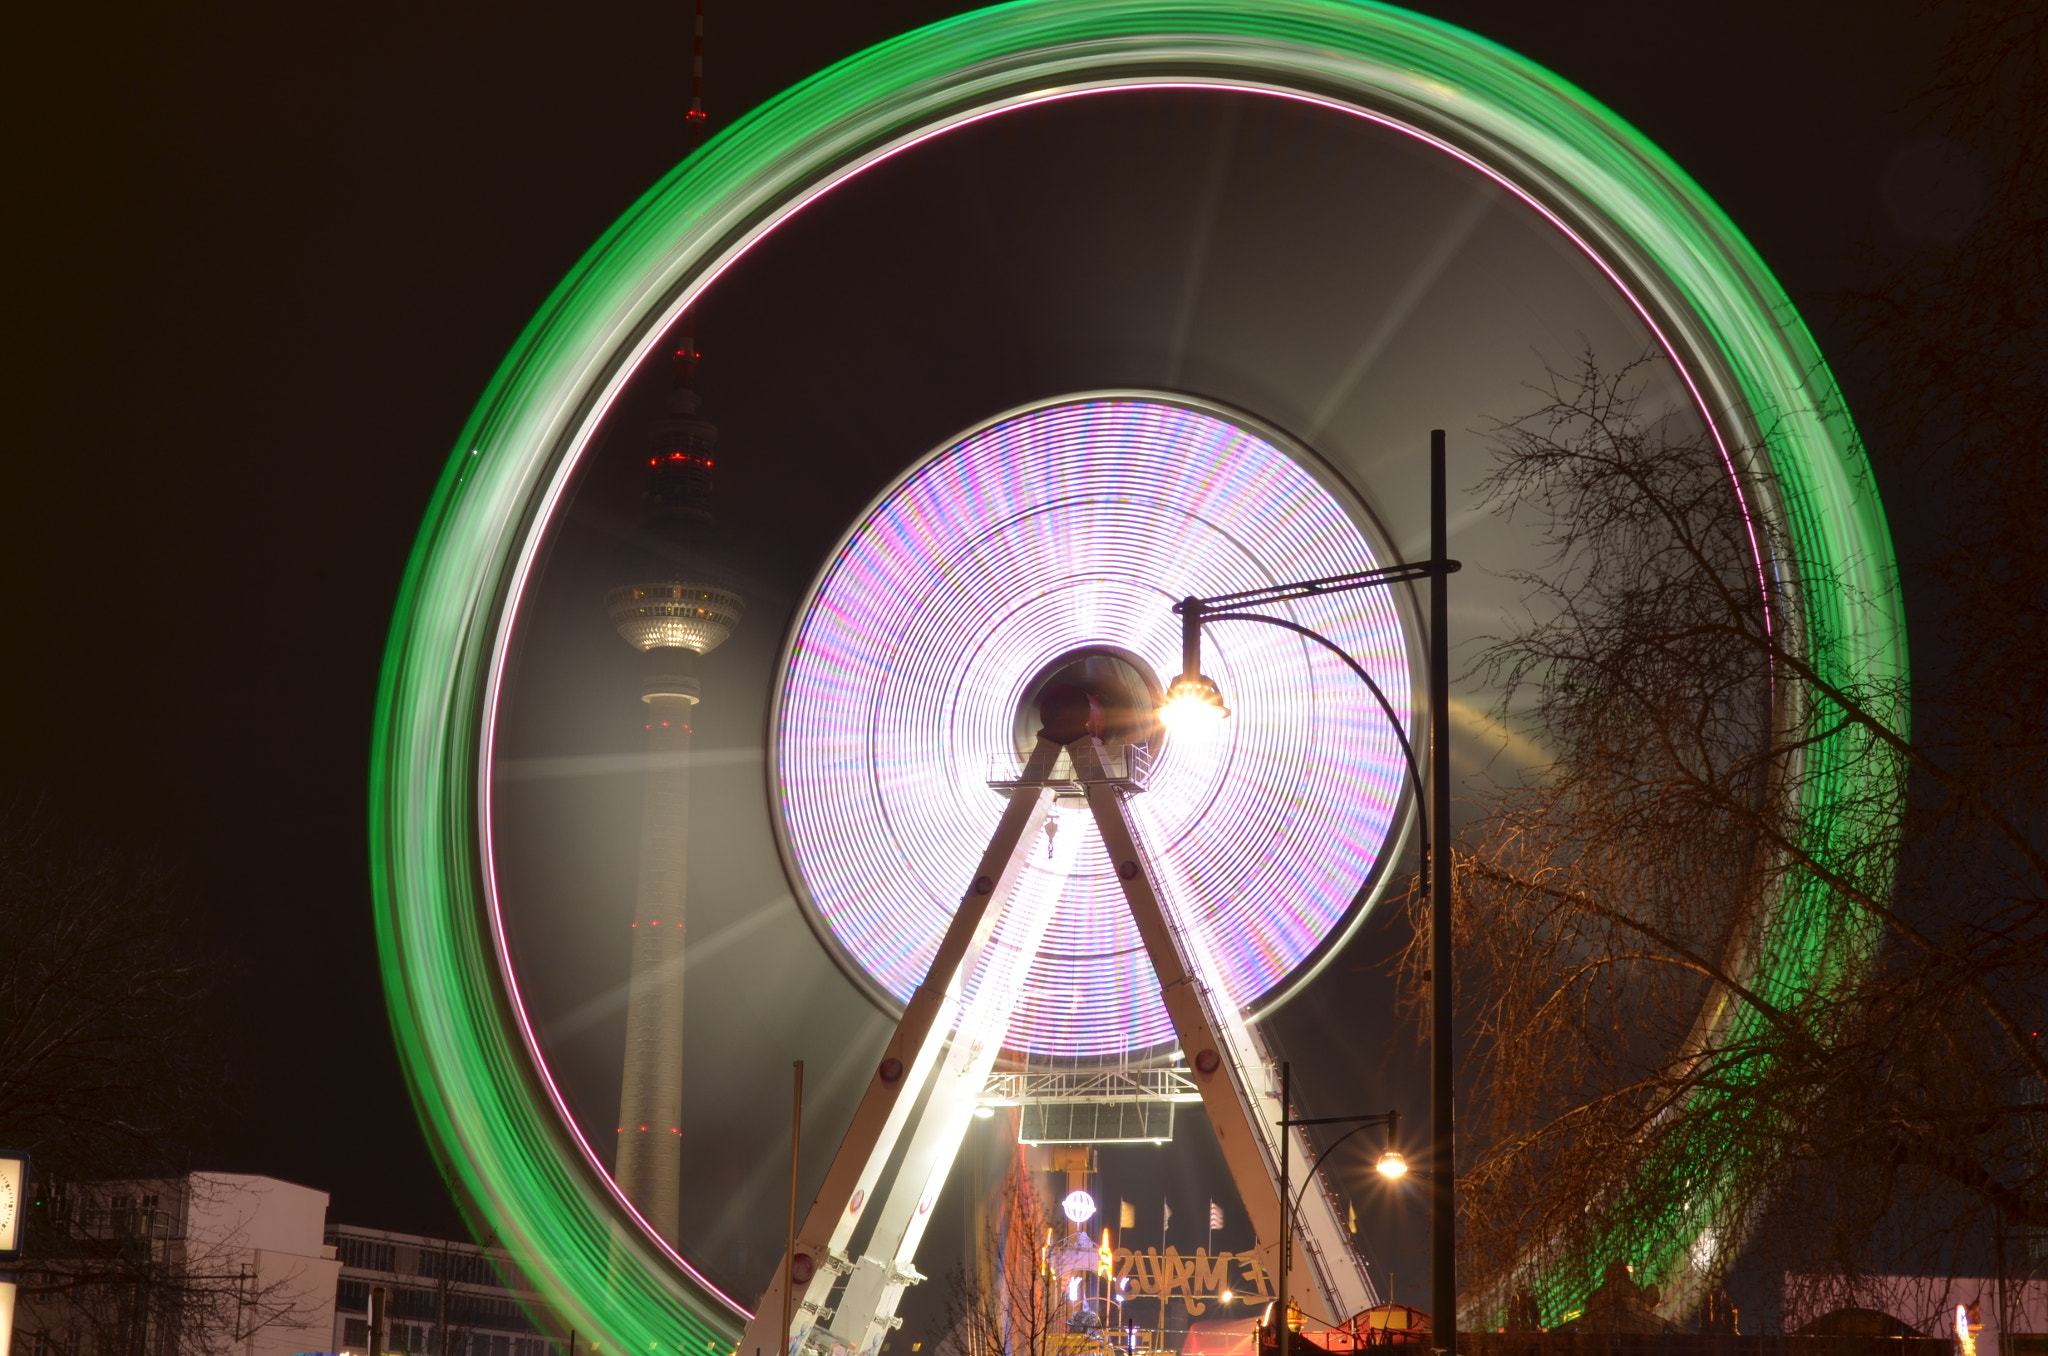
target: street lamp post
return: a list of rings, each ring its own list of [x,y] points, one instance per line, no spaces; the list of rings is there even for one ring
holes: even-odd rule
[[[1301,1197],[1315,1180],[1320,1163],[1346,1139],[1364,1129],[1382,1125],[1388,1129],[1388,1148],[1379,1161],[1378,1171],[1391,1178],[1406,1174],[1406,1164],[1394,1145],[1400,1115],[1394,1111],[1356,1115],[1306,1118],[1294,1118],[1291,1103],[1291,1062],[1281,1062],[1281,1121],[1280,1177],[1283,1239],[1277,1267],[1275,1308],[1278,1324],[1276,1343],[1279,1356],[1288,1356],[1292,1329],[1289,1323],[1289,1288],[1293,1222],[1297,1218]],[[1289,1168],[1290,1142],[1289,1131],[1298,1126],[1345,1124],[1353,1126],[1312,1160],[1300,1190],[1293,1190]]]
[[[1430,454],[1430,556],[1426,561],[1203,598],[1188,597],[1173,606],[1183,625],[1183,671],[1168,690],[1161,717],[1223,719],[1230,714],[1215,683],[1200,671],[1201,628],[1222,621],[1246,621],[1282,627],[1323,645],[1345,663],[1369,688],[1401,746],[1422,816],[1422,875],[1430,897],[1431,1081],[1432,1332],[1436,1351],[1456,1356],[1456,1314],[1453,1089],[1449,720],[1448,715],[1448,577],[1462,566],[1447,557],[1445,431],[1432,430]],[[1387,586],[1426,578],[1430,581],[1426,653],[1431,765],[1426,781],[1407,735],[1384,692],[1355,659],[1325,637],[1298,623],[1251,609],[1331,593]],[[1281,1312],[1281,1356],[1286,1356],[1286,1314]],[[1282,1239],[1281,1266],[1285,1268],[1292,1236]],[[1282,1156],[1287,1154],[1287,1130],[1282,1131]]]

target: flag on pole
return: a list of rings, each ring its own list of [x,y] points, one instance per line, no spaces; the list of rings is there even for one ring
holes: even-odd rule
[[[1119,1228],[1128,1229],[1136,1227],[1135,1208],[1133,1204],[1127,1201],[1120,1201]]]
[[[1170,1226],[1171,1214],[1171,1210],[1170,1203],[1164,1200],[1162,1202],[1163,1215],[1162,1220],[1162,1231]]]
[[[1347,1203],[1347,1216],[1349,1232],[1354,1235],[1357,1233],[1357,1222],[1355,1204]]]
[[[1209,1202],[1209,1229],[1213,1231],[1224,1227],[1223,1214],[1219,1206],[1212,1198]]]

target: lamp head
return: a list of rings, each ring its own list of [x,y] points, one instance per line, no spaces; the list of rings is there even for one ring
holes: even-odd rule
[[[1390,1179],[1398,1179],[1407,1173],[1408,1167],[1403,1156],[1397,1150],[1390,1148],[1382,1154],[1376,1165],[1378,1171],[1384,1176]]]
[[[1159,710],[1160,719],[1171,730],[1195,727],[1202,724],[1213,724],[1230,716],[1215,682],[1203,674],[1184,674],[1171,685]]]

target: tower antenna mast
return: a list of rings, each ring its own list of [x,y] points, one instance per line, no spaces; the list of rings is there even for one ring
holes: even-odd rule
[[[692,65],[690,106],[685,119],[689,135],[689,150],[693,154],[701,145],[708,118],[704,110],[702,96],[703,73],[704,25],[703,0],[695,0],[692,48]]]
[[[701,147],[708,121],[703,105],[704,0],[694,0],[689,109],[685,113],[686,158],[695,154]],[[695,367],[699,356],[694,343],[694,308],[685,311],[680,320],[674,357],[676,385],[694,394]]]

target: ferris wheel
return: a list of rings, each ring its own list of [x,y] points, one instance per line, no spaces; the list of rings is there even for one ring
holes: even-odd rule
[[[1249,1214],[1277,1216],[1275,1111],[1261,1030],[1353,934],[1412,832],[1400,738],[1417,720],[1417,625],[1399,591],[1297,599],[1290,615],[1359,661],[1385,708],[1322,647],[1272,628],[1218,629],[1205,654],[1234,714],[1211,727],[1162,729],[1151,714],[1182,665],[1175,601],[1416,560],[1421,431],[1480,428],[1526,393],[1532,345],[1560,341],[1670,357],[1670,400],[1737,461],[1754,454],[1821,510],[1785,518],[1784,530],[1848,581],[1814,613],[1830,643],[1881,664],[1903,655],[1896,618],[1880,613],[1890,552],[1850,429],[1826,413],[1825,367],[1774,281],[1709,200],[1633,131],[1533,64],[1427,19],[1341,1],[1046,0],[965,16],[854,58],[714,138],[595,246],[506,364],[457,447],[412,562],[387,658],[373,774],[379,923],[391,1012],[422,1119],[452,1179],[570,1325],[619,1351],[777,1349],[785,1304],[800,1342],[862,1350],[887,1329],[971,1104],[988,1096],[994,1050],[1044,1064],[1178,1067],[1195,1074]],[[674,326],[703,312],[720,373],[767,372],[749,436],[786,501],[747,524],[763,547],[748,614],[706,678],[700,746],[718,753],[697,817],[721,836],[690,992],[728,1025],[697,1021],[675,1133],[703,1156],[679,1233],[652,1229],[612,1178],[613,1087],[590,1075],[577,1042],[612,1010],[569,962],[620,839],[598,778],[622,759],[517,733],[551,691],[590,704],[568,642],[598,624],[575,562],[614,549],[589,489],[609,425]],[[782,1223],[748,1207],[786,1188],[780,1105],[749,1078],[803,1051],[851,1072],[831,1113],[851,1128],[804,1168],[819,1204],[785,1260]],[[1722,1188],[1743,1166],[1705,1165],[1682,1217],[1658,1222],[1651,1264],[1675,1298],[1711,1284],[1740,1225]],[[1341,1320],[1372,1296],[1319,1192],[1305,1194],[1306,1306]],[[1472,606],[1505,606],[1529,557],[1499,526],[1460,541]],[[902,281],[960,264],[894,332],[933,335],[912,361],[849,339],[903,312]],[[846,402],[879,391],[914,409],[915,438],[850,437]],[[1005,233],[974,272],[942,248],[976,212]],[[782,373],[850,372],[829,394],[788,396]],[[721,287],[779,303],[719,317]],[[1807,927],[1813,901],[1775,912],[1772,927]],[[541,824],[571,827],[549,859]]]
[[[1365,573],[1385,562],[1362,508],[1311,455],[1242,415],[1157,393],[1099,391],[998,416],[918,463],[856,522],[805,601],[784,653],[773,731],[778,824],[819,933],[853,975],[901,1006],[902,1017],[797,1239],[799,1303],[771,1284],[741,1348],[873,1351],[896,1313],[928,1217],[999,1051],[1073,1061],[1157,1055],[1178,1044],[1256,1228],[1265,1271],[1282,1271],[1280,1107],[1270,1058],[1248,1015],[1295,979],[1370,902],[1404,823],[1405,744],[1411,647],[1396,604],[1385,592],[1309,595],[1293,617],[1362,659],[1378,690],[1402,693],[1402,707],[1383,713],[1321,645],[1262,628],[1211,649],[1211,663],[1237,702],[1237,719],[1161,723],[1157,709],[1184,650],[1176,600],[1300,578]],[[1334,1324],[1377,1302],[1331,1200],[1316,1192],[1295,1223],[1310,1241],[1304,1310]],[[857,1260],[845,1252],[856,1232],[868,1240]]]

